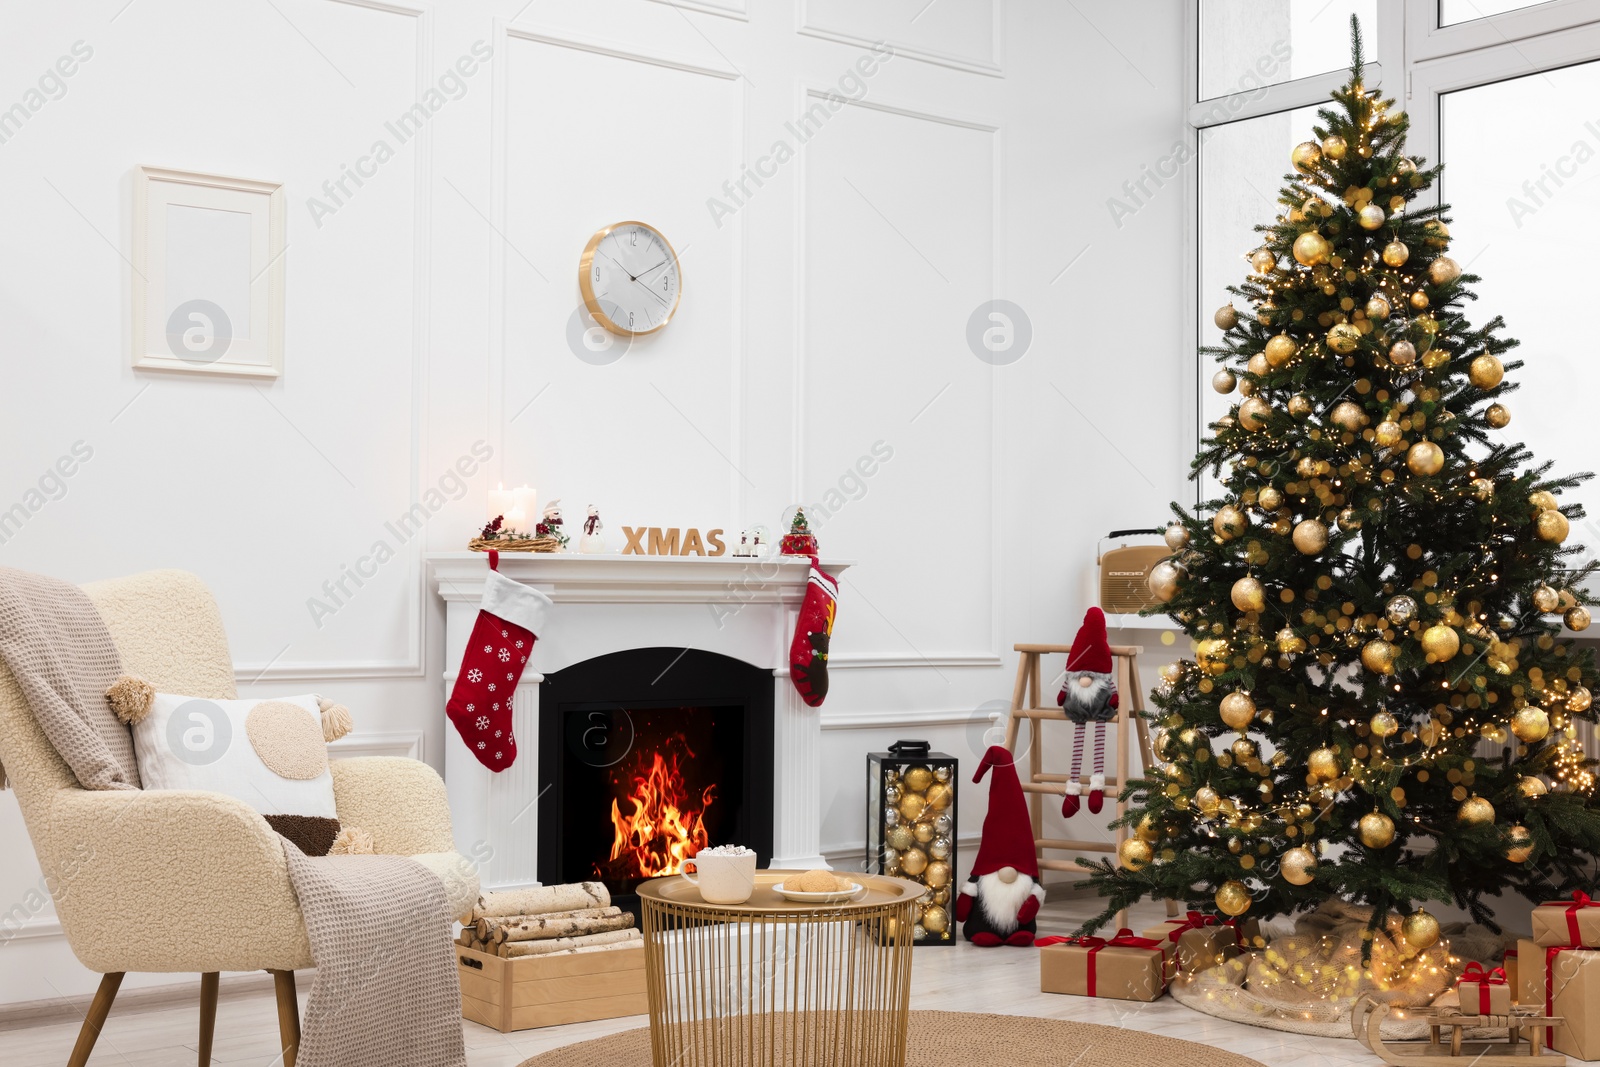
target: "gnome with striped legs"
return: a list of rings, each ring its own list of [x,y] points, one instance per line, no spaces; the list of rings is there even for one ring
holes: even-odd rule
[[[1104,762],[1106,723],[1115,718],[1119,700],[1113,662],[1108,642],[1104,612],[1098,607],[1090,607],[1071,646],[1065,680],[1057,699],[1070,721],[1076,725],[1070,772],[1062,808],[1063,817],[1071,817],[1079,810],[1082,787],[1080,779],[1086,732],[1092,727],[1094,734],[1093,762],[1087,806],[1090,812],[1098,814],[1102,810],[1105,785]]]

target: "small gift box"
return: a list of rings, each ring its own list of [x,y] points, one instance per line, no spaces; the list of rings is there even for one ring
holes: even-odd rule
[[[1212,966],[1238,955],[1240,951],[1240,934],[1233,924],[1223,924],[1215,917],[1191,911],[1184,917],[1171,919],[1142,931],[1143,938],[1172,943],[1176,947],[1177,970],[1189,973]]]
[[[1583,1060],[1600,1060],[1600,950],[1558,946],[1542,947],[1525,938],[1519,942],[1519,999],[1521,1003],[1563,1020],[1561,1024],[1546,1028],[1546,1043],[1552,1049]]]
[[[1130,929],[1122,929],[1111,939],[1096,937],[1046,937],[1035,942],[1040,948],[1041,992],[1148,1002],[1158,999],[1165,991],[1176,960],[1169,952],[1173,942],[1135,936]]]
[[[1463,1014],[1493,1015],[1509,1013],[1512,1000],[1511,989],[1504,972],[1500,967],[1487,972],[1476,961],[1468,964],[1457,984],[1460,1008]]]
[[[1570,900],[1546,901],[1532,910],[1532,942],[1539,947],[1600,947],[1600,901],[1593,901],[1585,892],[1575,891]]]

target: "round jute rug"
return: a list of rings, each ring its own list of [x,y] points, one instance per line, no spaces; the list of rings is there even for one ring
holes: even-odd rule
[[[918,1067],[965,1067],[993,1060],[1000,1049],[1009,1067],[1058,1067],[1069,1063],[1077,1067],[1262,1067],[1256,1060],[1194,1043],[1111,1026],[1020,1016],[930,1011],[911,1011],[906,1063]],[[551,1051],[526,1060],[518,1067],[651,1067],[649,1029],[641,1028]]]

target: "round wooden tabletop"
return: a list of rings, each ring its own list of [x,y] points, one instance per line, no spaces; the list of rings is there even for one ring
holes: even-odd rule
[[[866,891],[854,899],[823,903],[811,903],[786,899],[773,887],[806,872],[796,870],[756,870],[755,888],[748,901],[738,904],[714,904],[703,900],[697,887],[681,876],[669,876],[650,880],[639,885],[637,892],[641,898],[690,910],[723,913],[736,913],[740,916],[814,911],[831,915],[870,913],[912,902],[926,891],[928,887],[906,879],[850,872],[839,875],[865,887]]]

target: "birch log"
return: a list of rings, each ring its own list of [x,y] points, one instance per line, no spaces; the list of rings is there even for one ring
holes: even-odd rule
[[[535,915],[548,913],[611,906],[609,893],[602,882],[589,881],[524,889],[488,892],[480,896],[474,918]]]
[[[570,949],[599,945],[607,945],[641,939],[640,931],[632,928],[624,929],[575,937],[559,938],[535,941],[507,942],[498,946],[498,953],[508,958],[555,953]]]
[[[556,913],[546,916],[524,916],[501,919],[488,918],[480,920],[476,927],[478,938],[494,944],[510,941],[538,940],[603,932],[626,928],[634,925],[634,915],[622,912],[617,908],[587,910],[597,912],[605,911],[611,914]]]
[[[608,944],[590,945],[561,950],[553,953],[545,954],[542,958],[547,958],[554,956],[635,949],[642,950],[643,946],[642,940],[637,939]]]

